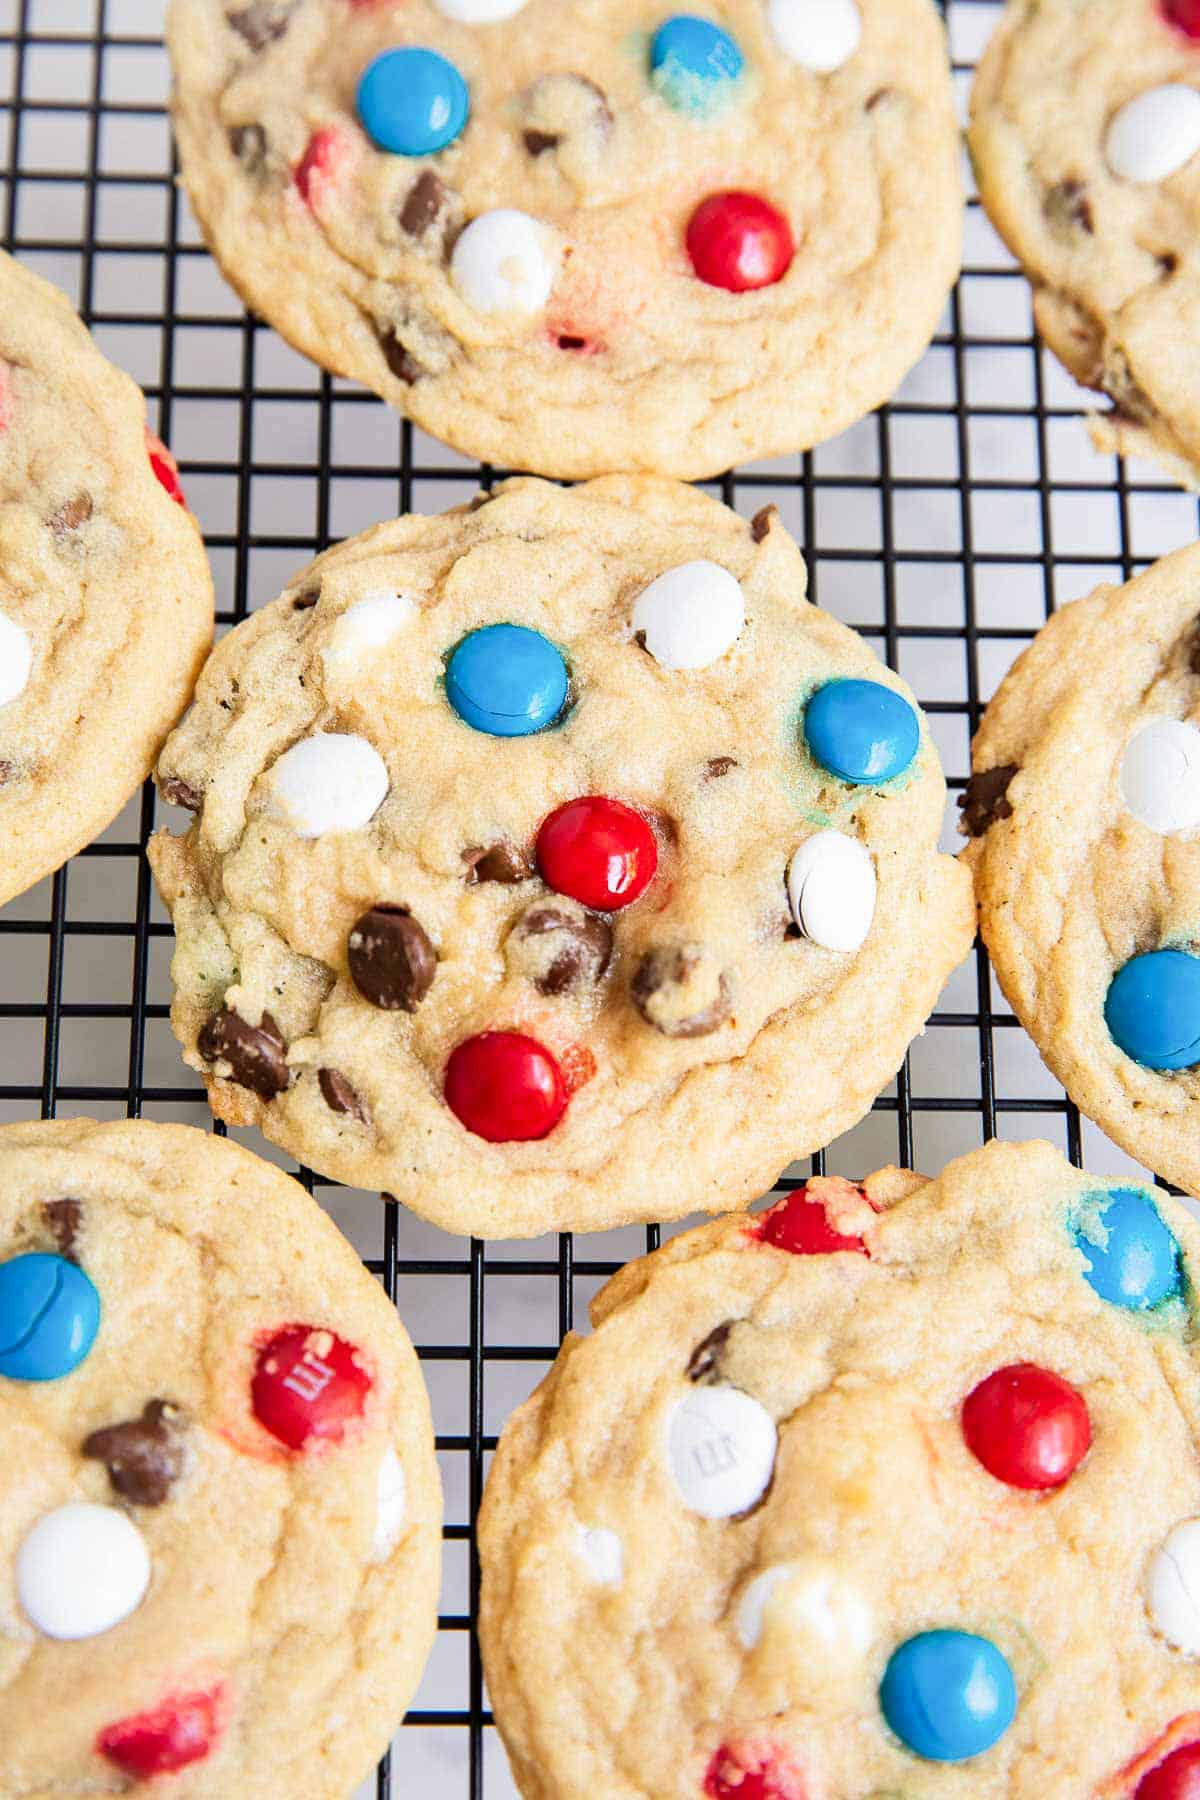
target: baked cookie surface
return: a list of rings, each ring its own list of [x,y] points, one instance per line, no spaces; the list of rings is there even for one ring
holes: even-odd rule
[[[1045,1143],[994,1144],[951,1163],[937,1181],[886,1169],[861,1185],[820,1177],[764,1214],[727,1218],[684,1234],[620,1272],[592,1303],[592,1334],[568,1337],[550,1374],[503,1430],[480,1515],[482,1649],[494,1712],[525,1800],[885,1800],[1167,1800],[1188,1790],[1159,1784],[1200,1762],[1196,1353],[1193,1290],[1200,1231],[1167,1195],[1086,1176]]]
[[[1049,1066],[1081,1109],[1145,1166],[1193,1193],[1200,1193],[1200,773],[1200,548],[1189,547],[1162,560],[1121,588],[1105,587],[1055,613],[1003,680],[975,738],[964,826],[974,836],[964,855],[974,868],[982,932],[1005,995]]]
[[[703,18],[634,0],[533,0],[502,5],[446,0],[180,0],[169,12],[175,122],[186,188],[213,250],[234,287],[293,344],[327,368],[362,381],[440,439],[505,467],[573,478],[632,468],[693,478],[826,439],[889,397],[926,346],[959,265],[962,195],[944,31],[929,0],[731,0]]]
[[[169,452],[146,432],[144,398],[131,379],[106,361],[62,293],[0,254],[0,904],[56,868],[101,831],[145,778],[165,736],[183,709],[212,636],[213,590],[205,551],[195,521],[185,510]]]
[[[80,1121],[7,1126],[0,1133],[0,1436],[8,1472],[0,1498],[0,1704],[4,1793],[41,1800],[135,1792],[152,1782],[184,1800],[343,1800],[382,1751],[414,1691],[434,1634],[440,1567],[441,1499],[428,1403],[415,1355],[388,1299],[326,1217],[291,1179],[227,1141],[178,1126]]]
[[[969,142],[983,205],[1033,283],[1034,315],[1039,332],[1078,382],[1108,394],[1114,407],[1091,422],[1097,448],[1152,457],[1188,487],[1200,486],[1200,383],[1191,349],[1200,321],[1200,15],[1184,0],[1099,0],[1012,0],[980,64],[971,99]]]
[[[354,1186],[384,1188],[439,1225],[498,1238],[604,1226],[744,1204],[766,1190],[789,1159],[824,1144],[868,1110],[970,943],[974,918],[967,870],[936,850],[945,790],[937,755],[907,690],[848,628],[804,601],[804,562],[771,508],[750,524],[693,489],[631,476],[568,491],[523,478],[467,509],[387,523],[329,552],[219,646],[160,762],[159,783],[198,811],[187,837],[156,836],[149,855],[176,930],[174,1026],[220,1117],[259,1128],[309,1165]]]

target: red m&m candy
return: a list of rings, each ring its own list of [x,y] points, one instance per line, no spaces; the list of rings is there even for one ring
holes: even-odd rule
[[[181,506],[186,507],[186,500],[179,479],[177,461],[165,444],[146,428],[146,446],[152,470],[159,482],[171,499]]]
[[[807,1786],[795,1769],[773,1755],[769,1749],[751,1748],[725,1744],[715,1752],[707,1768],[703,1791],[708,1800],[808,1800]]]
[[[1190,39],[1200,39],[1200,0],[1163,0],[1163,12],[1167,21]]]
[[[348,1426],[361,1417],[372,1381],[357,1349],[325,1328],[295,1323],[275,1333],[259,1352],[252,1384],[253,1411],[261,1423],[274,1437],[294,1451],[304,1450],[319,1442],[340,1443]]]
[[[657,845],[650,826],[640,813],[622,802],[602,796],[585,796],[565,803],[548,816],[540,828],[537,841],[537,859],[541,875],[551,888],[596,911],[614,911],[635,902],[647,888],[657,869]]]
[[[1134,1800],[1200,1800],[1200,1742],[1192,1742],[1179,1747],[1143,1776],[1135,1791]]]
[[[696,275],[706,283],[735,293],[776,284],[788,271],[796,250],[789,222],[779,210],[755,194],[729,190],[709,196],[694,212],[687,227],[686,245]]]
[[[1062,1378],[1031,1363],[1009,1365],[993,1372],[969,1394],[962,1407],[962,1427],[967,1446],[994,1478],[1021,1489],[1048,1489],[1060,1486],[1074,1473],[1090,1447],[1091,1429],[1087,1406],[1081,1395]]]
[[[132,1716],[102,1730],[96,1741],[96,1750],[128,1775],[140,1781],[176,1771],[204,1758],[211,1751],[219,1732],[220,1690],[171,1698],[155,1709]]]
[[[759,1233],[762,1241],[796,1255],[813,1255],[846,1252],[870,1255],[863,1237],[838,1233],[829,1222],[824,1206],[817,1200],[808,1197],[807,1189],[802,1188],[788,1196],[764,1215]]]
[[[322,199],[322,191],[327,181],[334,173],[342,151],[342,140],[334,127],[326,127],[313,135],[295,169],[293,179],[304,201],[312,208]]]
[[[536,1140],[548,1135],[562,1115],[568,1102],[567,1085],[558,1062],[539,1041],[517,1032],[487,1031],[458,1044],[447,1062],[443,1094],[452,1112],[467,1129],[490,1142]]]

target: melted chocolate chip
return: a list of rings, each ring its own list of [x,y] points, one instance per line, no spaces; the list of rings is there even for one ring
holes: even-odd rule
[[[510,956],[518,971],[528,977],[541,994],[552,996],[588,988],[600,980],[611,962],[613,932],[606,920],[582,910],[569,910],[565,904],[538,902],[522,915],[509,938]]]
[[[887,86],[883,86],[874,90],[865,102],[864,109],[869,114],[893,97],[894,89]]]
[[[293,6],[293,0],[253,0],[252,4],[226,15],[229,26],[240,35],[255,52],[261,51],[270,43],[282,37],[287,29]]]
[[[704,778],[708,780],[722,778],[733,768],[738,766],[736,759],[727,755],[709,759],[705,766]]]
[[[395,332],[389,328],[379,332],[380,346],[388,367],[397,379],[411,386],[426,373],[425,369],[400,341]]]
[[[105,1462],[114,1491],[133,1504],[141,1506],[161,1506],[183,1469],[183,1446],[180,1435],[184,1421],[179,1407],[158,1398],[147,1403],[140,1420],[129,1421],[95,1431],[86,1438],[81,1448],[83,1456]]]
[[[547,151],[557,147],[561,140],[561,135],[530,129],[524,132],[523,139],[526,149],[530,155],[536,158]]]
[[[197,814],[203,807],[203,795],[192,786],[178,776],[169,776],[162,779],[160,786],[160,792],[164,800],[170,804],[182,807]]]
[[[1044,202],[1045,215],[1051,226],[1060,231],[1082,230],[1089,235],[1094,234],[1094,216],[1086,185],[1079,177],[1068,177],[1047,190]]]
[[[258,175],[265,165],[267,156],[267,135],[261,124],[252,123],[231,128],[229,135],[230,145],[234,155],[251,175]]]
[[[225,1061],[230,1067],[231,1079],[269,1101],[289,1085],[285,1040],[271,1014],[264,1012],[259,1027],[251,1025],[230,1009],[224,1008],[208,1019],[198,1035],[198,1047],[201,1057],[210,1062]]]
[[[1190,672],[1200,675],[1200,619],[1198,619],[1194,628],[1188,658],[1188,667]]]
[[[427,934],[405,907],[383,904],[370,909],[359,918],[348,937],[348,958],[351,975],[359,991],[372,1004],[383,1009],[415,1012],[433,984],[437,966],[436,952]]]
[[[753,541],[757,543],[762,542],[768,535],[775,521],[779,516],[778,507],[772,503],[758,510],[751,520],[750,527]]]
[[[702,947],[691,944],[650,949],[643,957],[631,982],[631,995],[638,1010],[647,1023],[667,1037],[680,1038],[707,1035],[719,1027],[730,1015],[730,998],[727,980]]]
[[[463,852],[463,860],[468,866],[467,881],[472,884],[490,882],[512,885],[531,878],[535,870],[525,852],[507,840],[502,840],[486,848],[472,848]]]
[[[293,610],[299,612],[311,610],[318,605],[321,595],[321,590],[318,586],[304,590],[293,598],[292,605]]]
[[[1018,765],[1008,764],[972,774],[965,790],[958,798],[958,805],[962,812],[958,830],[963,836],[981,837],[994,822],[1012,817],[1013,808],[1007,797],[1007,790],[1018,769]]]
[[[409,191],[400,214],[400,226],[410,237],[419,238],[436,222],[446,206],[447,190],[441,178],[431,169],[426,169],[418,177]]]
[[[693,1382],[701,1382],[712,1376],[719,1375],[720,1363],[735,1321],[729,1320],[716,1327],[695,1347],[690,1357],[685,1371],[687,1378]]]
[[[584,337],[567,334],[559,334],[555,340],[558,348],[565,351],[579,351],[587,348],[589,340]]]
[[[365,1125],[370,1122],[369,1114],[364,1102],[348,1080],[337,1070],[323,1067],[319,1071],[318,1079],[321,1093],[328,1107],[336,1113],[350,1117]]]
[[[59,1253],[65,1258],[74,1261],[73,1250],[81,1222],[82,1204],[78,1199],[64,1198],[42,1204],[42,1216],[52,1235]]]
[[[1179,257],[1173,252],[1159,253],[1156,259],[1158,264],[1161,279],[1166,280],[1175,274],[1179,265]]]
[[[522,103],[527,123],[522,134],[526,151],[534,159],[560,147],[572,138],[586,140],[589,136],[597,146],[609,136],[613,123],[613,115],[604,92],[596,83],[579,73],[558,71],[541,77],[523,94]]]
[[[55,538],[62,539],[91,519],[94,508],[91,494],[82,492],[60,506],[48,517],[46,524]]]

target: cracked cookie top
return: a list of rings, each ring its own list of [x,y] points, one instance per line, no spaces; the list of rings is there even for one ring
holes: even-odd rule
[[[144,398],[130,378],[105,360],[63,294],[0,253],[0,904],[56,868],[106,826],[146,775],[166,733],[182,711],[212,635],[213,588],[196,521],[186,511],[170,452],[146,431]]]
[[[37,1800],[132,1791],[162,1775],[182,1800],[271,1800],[282,1793],[322,1800],[348,1792],[383,1750],[417,1683],[435,1630],[442,1512],[429,1409],[415,1355],[389,1301],[324,1214],[291,1179],[227,1141],[179,1126],[79,1121],[11,1125],[0,1131],[0,1434],[11,1473],[0,1499],[0,1716],[7,1793]]]
[[[969,142],[984,207],[1032,282],[1037,328],[1076,379],[1110,397],[1113,409],[1092,422],[1098,448],[1154,457],[1186,486],[1200,485],[1200,383],[1191,353],[1200,299],[1200,11],[1182,0],[1011,0],[979,66],[971,101]]]
[[[602,1226],[743,1204],[766,1189],[790,1157],[816,1149],[858,1118],[895,1069],[973,933],[968,873],[936,849],[945,789],[935,750],[906,688],[848,628],[804,601],[804,563],[771,508],[749,524],[706,496],[661,479],[629,476],[565,490],[524,478],[443,517],[398,519],[330,551],[219,645],[159,766],[164,791],[187,795],[198,816],[184,838],[158,834],[149,853],[176,930],[174,1026],[220,1117],[253,1124],[310,1165],[353,1185],[385,1188],[437,1223],[493,1237]]]
[[[950,81],[942,28],[930,0],[730,0],[699,15],[634,0],[530,0],[501,6],[435,0],[182,0],[169,13],[175,121],[185,184],[211,246],[237,291],[291,342],[326,367],[361,380],[439,438],[502,466],[576,478],[629,468],[693,477],[824,440],[888,398],[927,344],[959,263],[962,199]]]
[[[728,1218],[686,1233],[620,1272],[591,1305],[592,1334],[568,1337],[549,1376],[504,1427],[478,1521],[483,1577],[480,1629],[489,1692],[524,1800],[890,1800],[903,1794],[979,1800],[1183,1800],[1182,1774],[1200,1765],[1200,1497],[1194,1287],[1200,1227],[1165,1193],[1097,1179],[1069,1166],[1048,1143],[993,1144],[951,1163],[936,1181],[891,1168],[865,1179],[816,1178],[763,1214]]]

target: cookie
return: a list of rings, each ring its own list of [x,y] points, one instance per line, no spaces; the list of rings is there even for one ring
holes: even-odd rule
[[[1039,332],[1076,380],[1109,396],[1113,408],[1092,420],[1092,437],[1100,450],[1151,457],[1188,487],[1200,486],[1200,382],[1190,350],[1200,312],[1200,155],[1200,11],[1187,0],[1104,0],[1084,8],[1077,0],[1011,0],[979,67],[972,95],[969,143],[983,206],[1033,284],[1034,316]]]
[[[184,182],[207,239],[232,285],[291,343],[329,370],[360,380],[426,430],[481,460],[575,479],[627,468],[701,478],[742,460],[806,448],[835,434],[888,398],[927,345],[959,265],[962,198],[945,34],[930,0],[730,0],[711,17],[625,0],[487,0],[178,0],[169,13],[175,124]]]
[[[480,1629],[489,1694],[524,1800],[916,1800],[1184,1800],[1171,1774],[1200,1766],[1200,1460],[1194,1277],[1200,1265],[1200,1227],[1165,1193],[1103,1181],[1072,1168],[1047,1143],[993,1144],[953,1162],[936,1181],[891,1168],[864,1181],[819,1177],[759,1215],[729,1217],[684,1234],[620,1272],[593,1301],[591,1336],[568,1336],[549,1376],[505,1425],[478,1520],[483,1577]]]
[[[76,1121],[11,1125],[0,1130],[0,1433],[9,1476],[0,1495],[0,1709],[5,1793],[37,1800],[139,1791],[159,1776],[179,1800],[342,1800],[382,1752],[417,1684],[434,1634],[440,1565],[440,1492],[428,1403],[414,1352],[382,1290],[299,1184],[229,1142],[182,1126]]]
[[[896,1068],[974,932],[968,872],[936,849],[945,791],[936,752],[908,691],[851,630],[805,601],[805,566],[772,507],[748,524],[707,496],[659,478],[615,476],[569,491],[526,478],[440,517],[398,519],[330,551],[220,644],[158,766],[163,789],[189,795],[198,815],[186,837],[158,834],[149,856],[176,929],[174,1027],[220,1118],[259,1129],[310,1167],[354,1186],[385,1189],[438,1225],[495,1238],[599,1227],[745,1204],[768,1188],[789,1158],[817,1149],[859,1118]]]
[[[1162,559],[1123,587],[1104,587],[1055,613],[1004,679],[977,732],[963,818],[979,899],[982,932],[1008,1002],[1075,1103],[1145,1167],[1200,1195],[1200,723],[1200,547],[1193,546]]]
[[[200,533],[185,505],[171,454],[146,430],[144,398],[129,377],[106,362],[63,294],[0,252],[0,905],[58,867],[105,828],[147,775],[166,734],[184,707],[213,633],[213,588]]]

